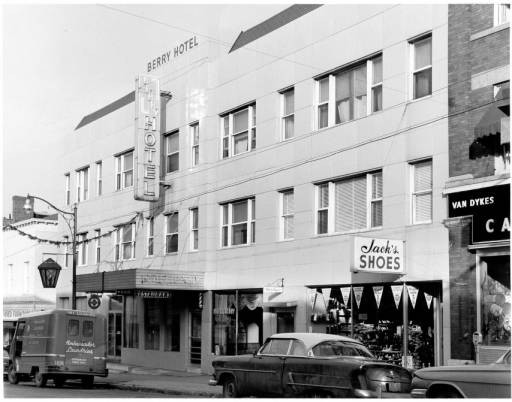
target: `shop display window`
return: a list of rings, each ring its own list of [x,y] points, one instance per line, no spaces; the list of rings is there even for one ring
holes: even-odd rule
[[[432,301],[432,295],[437,295],[440,290],[431,284],[413,284],[417,290],[414,306],[410,299],[408,303],[408,357],[404,359],[403,344],[403,336],[404,332],[403,315],[402,284],[377,284],[376,287],[381,288],[380,302],[377,307],[377,298],[372,284],[353,288],[358,288],[358,304],[354,292],[350,295],[350,285],[330,288],[317,289],[313,302],[311,321],[313,332],[323,332],[347,336],[352,336],[365,344],[375,357],[381,360],[414,368],[434,366],[434,317]],[[391,286],[394,286],[400,299],[397,307]]]
[[[129,348],[139,348],[139,328],[137,311],[136,298],[133,296],[125,296],[124,309],[124,332],[123,330],[124,338],[124,347]]]
[[[482,264],[482,274],[480,283],[481,289],[482,328],[483,340],[483,345],[494,346],[510,346],[511,338],[511,326],[510,322],[511,316],[510,261],[508,256],[490,257],[484,259],[485,264]]]
[[[263,293],[237,292],[226,292],[224,293],[215,293],[213,300],[214,304],[213,309],[213,352],[217,355],[231,355],[252,353],[257,350],[261,346],[263,339]]]

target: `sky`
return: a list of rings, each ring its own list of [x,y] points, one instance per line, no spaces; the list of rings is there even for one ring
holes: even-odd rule
[[[233,43],[241,30],[245,30],[286,8],[284,4],[242,5],[118,4],[11,4],[1,4],[2,72],[2,181],[2,211],[4,217],[12,213],[12,196],[30,193],[44,198],[61,208],[64,197],[64,180],[59,161],[66,152],[66,137],[77,134],[74,129],[83,116],[95,111],[132,91],[136,74],[145,73],[146,62],[190,36],[191,32],[212,36],[229,43]],[[38,204],[35,210],[42,212],[51,212]]]

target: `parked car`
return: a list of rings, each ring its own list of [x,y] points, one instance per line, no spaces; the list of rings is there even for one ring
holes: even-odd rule
[[[485,365],[473,365],[451,366],[433,367],[421,369],[416,371],[413,378],[411,396],[415,398],[511,398],[511,355],[510,350],[494,363]]]
[[[52,310],[30,313],[19,318],[11,344],[7,348],[9,353],[7,373],[10,384],[16,384],[20,381],[34,379],[36,387],[44,387],[50,378],[56,387],[62,386],[67,379],[81,379],[83,385],[87,388],[93,386],[94,376],[106,377],[108,373],[106,366],[106,317],[82,311],[56,309]]]
[[[377,397],[384,396],[395,397],[409,394],[412,376],[408,370],[402,367],[378,361],[364,345],[358,341],[348,337],[327,334],[311,333],[284,333],[274,335],[267,339],[260,349],[252,355],[228,356],[216,357],[212,362],[214,373],[209,385],[222,385],[224,397],[254,396],[277,397]]]

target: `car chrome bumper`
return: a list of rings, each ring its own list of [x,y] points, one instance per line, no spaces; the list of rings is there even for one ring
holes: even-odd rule
[[[217,386],[218,384],[217,380],[213,379],[210,379],[208,383],[208,385],[213,386]]]
[[[426,398],[426,389],[416,388],[411,391],[411,397],[414,398]]]

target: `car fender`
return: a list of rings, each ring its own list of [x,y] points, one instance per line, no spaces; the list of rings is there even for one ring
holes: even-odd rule
[[[437,387],[446,386],[450,387],[454,389],[460,394],[462,398],[467,398],[466,394],[463,392],[459,386],[451,382],[447,381],[435,381],[431,383],[430,384],[427,389],[426,396],[428,399],[431,390]]]

